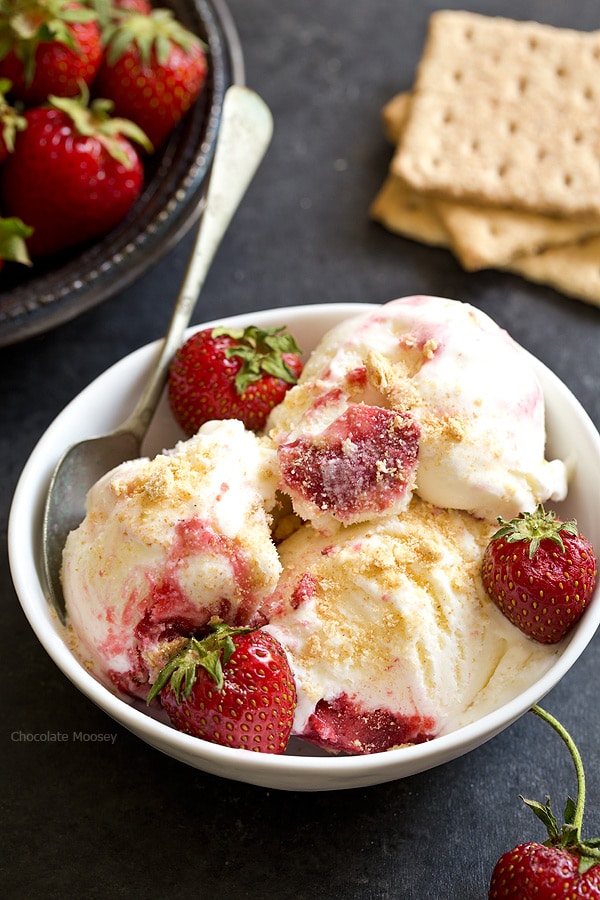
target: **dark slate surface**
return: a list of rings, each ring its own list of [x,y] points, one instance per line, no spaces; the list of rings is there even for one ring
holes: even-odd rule
[[[19,607],[8,571],[6,529],[9,505],[18,475],[36,441],[62,407],[109,364],[163,333],[191,245],[191,235],[129,290],[64,326],[0,351],[0,412],[2,551],[0,575],[4,706],[0,736],[3,821],[0,892],[6,897],[164,897],[168,895],[285,900],[335,896],[349,900],[484,898],[495,858],[521,839],[542,839],[542,828],[518,800],[519,792],[542,799],[549,790],[561,813],[564,795],[574,789],[573,771],[558,739],[530,714],[481,748],[446,766],[395,783],[338,793],[284,793],[221,780],[172,761],[117,726],[70,685],[37,642]],[[400,0],[230,0],[244,51],[247,83],[262,94],[274,113],[276,128],[273,144],[218,254],[193,321],[276,306],[345,301],[381,302],[409,293],[422,292],[457,297],[481,307],[563,378],[596,422],[600,423],[599,311],[512,276],[489,272],[468,276],[448,254],[394,237],[368,221],[367,208],[385,173],[390,153],[380,130],[379,109],[397,90],[410,88],[429,16],[438,4]],[[600,832],[600,726],[596,700],[600,646],[597,638],[544,704],[573,732],[588,767],[587,831]],[[581,0],[464,3],[468,9],[588,29],[600,26],[597,3]],[[18,733],[75,732],[115,735],[113,743],[46,743],[18,739]]]

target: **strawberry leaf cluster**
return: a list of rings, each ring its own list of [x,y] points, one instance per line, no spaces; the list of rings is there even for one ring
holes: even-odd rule
[[[237,357],[243,361],[235,377],[235,387],[239,395],[243,394],[249,385],[259,381],[265,372],[290,384],[296,383],[297,377],[285,360],[285,354],[299,354],[300,350],[293,336],[283,328],[260,329],[255,326],[250,326],[244,329],[228,329],[224,327],[214,328],[212,334],[214,338],[225,336],[232,339],[232,344],[225,349],[226,358]]]

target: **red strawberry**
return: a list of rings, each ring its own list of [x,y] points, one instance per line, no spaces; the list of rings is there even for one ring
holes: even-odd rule
[[[532,711],[554,728],[567,746],[574,762],[577,775],[578,791],[576,803],[569,796],[565,810],[565,822],[560,828],[551,810],[549,797],[544,805],[536,801],[522,799],[534,812],[547,828],[549,837],[547,843],[529,842],[521,844],[501,856],[493,870],[489,892],[489,900],[502,900],[507,897],[516,900],[556,900],[560,898],[585,898],[589,900],[600,900],[600,838],[583,841],[581,837],[585,792],[585,778],[581,758],[573,741],[561,724],[553,717],[536,705]]]
[[[9,154],[13,152],[17,132],[26,128],[26,120],[9,102],[6,97],[10,90],[11,82],[7,79],[0,78],[0,161],[1,164]]]
[[[50,94],[58,96],[75,96],[80,93],[82,83],[90,85],[98,70],[103,54],[100,31],[95,12],[77,0],[0,0],[0,77],[11,79],[13,95],[29,104],[44,103]]]
[[[190,638],[185,646],[161,671],[148,696],[148,704],[158,695],[173,724],[177,729],[206,740],[231,747],[278,754],[283,753],[290,737],[296,703],[296,687],[285,652],[277,640],[265,631],[231,627],[216,622],[211,633],[202,640]]]
[[[35,230],[28,244],[32,256],[58,252],[105,233],[124,218],[141,192],[144,174],[141,160],[125,134],[143,142],[145,136],[131,123],[109,117],[104,101],[96,101],[89,109],[74,99],[52,98],[52,106],[35,108],[26,112],[27,128],[17,135],[15,151],[6,161],[0,173],[4,208],[9,215],[18,216]]]
[[[484,553],[483,568],[483,579],[487,592],[505,616],[525,634],[542,643],[552,644],[561,640],[578,621],[591,597],[596,579],[596,561],[593,549],[588,540],[579,533],[575,521],[562,522],[552,512],[546,513],[540,504],[534,513],[524,513],[509,522],[497,519],[502,526],[492,537]]]
[[[31,236],[33,229],[24,224],[19,218],[6,218],[0,217],[0,271],[3,267],[4,261],[12,261],[27,265],[31,265],[31,261],[27,250],[26,239]]]
[[[170,369],[168,389],[171,408],[176,419],[187,435],[192,435],[207,421],[215,419],[239,418],[249,429],[262,430],[272,408],[280,402],[287,391],[296,381],[302,369],[298,348],[292,336],[281,327],[263,330],[251,326],[243,330],[221,328],[201,330],[192,335],[177,352]]]
[[[96,90],[100,95],[114,100],[116,114],[134,120],[147,134],[155,149],[159,147],[201,93],[207,75],[207,62],[203,43],[175,19],[169,10],[159,9],[148,15],[131,14],[121,18],[106,30],[107,52],[96,81]]]

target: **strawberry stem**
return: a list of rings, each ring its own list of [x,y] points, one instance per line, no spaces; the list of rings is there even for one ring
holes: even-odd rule
[[[575,802],[568,796],[564,814],[564,823],[560,829],[551,809],[549,796],[544,805],[536,801],[521,798],[547,827],[549,838],[545,846],[558,846],[578,855],[579,861],[578,871],[581,875],[592,866],[600,865],[600,838],[582,840],[581,835],[586,792],[584,768],[580,754],[572,738],[560,722],[542,708],[536,705],[530,710],[537,716],[550,725],[561,738],[567,747],[574,765],[577,779],[577,797]]]
[[[532,712],[551,726],[561,738],[566,745],[573,761],[576,773],[577,783],[577,798],[571,823],[574,830],[574,836],[578,842],[581,837],[586,791],[584,768],[580,754],[572,738],[559,721],[542,708],[536,705],[532,708]]]

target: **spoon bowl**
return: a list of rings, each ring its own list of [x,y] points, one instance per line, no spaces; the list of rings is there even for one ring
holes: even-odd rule
[[[141,444],[161,396],[173,355],[182,341],[201,289],[217,249],[270,143],[273,126],[271,113],[260,97],[245,87],[231,86],[225,96],[212,168],[196,238],[184,280],[173,310],[170,323],[145,388],[131,415],[114,431],[76,443],[68,448],[60,459],[52,475],[44,509],[42,555],[48,598],[63,622],[66,615],[60,575],[63,548],[68,535],[84,518],[86,493],[100,477],[120,463],[140,455]]]

